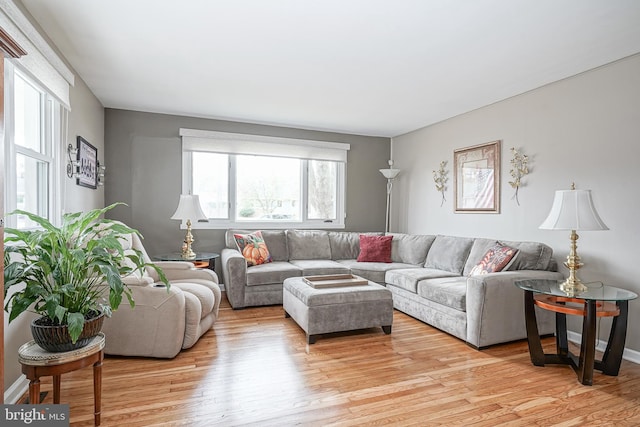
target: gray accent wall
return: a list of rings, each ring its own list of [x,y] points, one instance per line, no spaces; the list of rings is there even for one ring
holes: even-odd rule
[[[402,178],[394,186],[395,201],[392,229],[401,232],[486,237],[510,240],[530,240],[544,242],[553,247],[555,259],[562,265],[569,251],[569,232],[537,229],[550,211],[555,190],[568,189],[573,181],[578,189],[591,189],[595,206],[610,231],[586,231],[579,233],[578,253],[586,265],[577,274],[585,281],[598,281],[640,293],[637,266],[637,239],[640,235],[640,188],[640,54],[616,62],[395,138],[392,142],[395,165],[402,170]],[[501,194],[501,214],[454,214],[453,150],[489,142],[502,139]],[[513,197],[515,191],[510,187],[511,147],[519,149],[530,158],[530,174],[525,176],[519,194],[520,206]],[[626,348],[640,352],[640,299],[629,303],[630,313]],[[445,204],[441,207],[441,194],[436,190],[432,173],[443,159],[447,161],[448,179]],[[607,339],[611,319],[601,319],[600,324],[600,339]],[[580,332],[581,326],[574,317],[571,324],[572,330]],[[559,267],[566,276],[566,267]]]
[[[105,203],[124,202],[129,206],[115,208],[109,216],[136,228],[143,234],[145,247],[151,255],[159,253],[178,251],[185,234],[178,221],[168,219],[175,211],[181,190],[182,162],[180,128],[184,128],[330,141],[352,144],[348,154],[346,202],[346,230],[359,231],[382,231],[384,226],[386,203],[386,181],[378,170],[387,166],[390,149],[390,138],[361,136],[190,117],[112,109],[105,109],[105,138],[107,174],[105,188]],[[193,230],[195,251],[219,252],[224,245],[224,230]]]

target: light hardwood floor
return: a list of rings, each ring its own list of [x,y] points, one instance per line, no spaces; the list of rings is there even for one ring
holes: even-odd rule
[[[580,386],[573,371],[567,366],[534,367],[530,364],[526,341],[495,346],[483,351],[474,350],[461,341],[399,312],[395,312],[392,335],[385,335],[380,328],[321,337],[315,345],[307,346],[304,334],[291,318],[285,319],[281,305],[233,311],[224,296],[219,321],[195,346],[171,360],[106,357],[103,368],[102,426],[226,426],[243,425],[266,426],[332,426],[375,425],[420,426],[442,425],[507,426],[584,426],[589,425],[640,426],[640,366],[624,360],[619,377],[609,377],[596,372],[593,386]],[[86,368],[62,376],[62,403],[70,403],[71,426],[93,426],[92,369]],[[51,378],[44,378],[41,389],[49,392],[44,403],[52,403]],[[553,350],[554,340],[544,339],[545,350]]]

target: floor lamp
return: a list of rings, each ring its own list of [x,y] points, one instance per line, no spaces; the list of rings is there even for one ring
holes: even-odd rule
[[[389,233],[390,209],[390,203],[392,187],[392,181],[397,177],[401,170],[393,168],[393,160],[388,160],[389,168],[387,169],[381,169],[379,170],[387,180],[387,193],[386,210],[385,229],[385,233]]]

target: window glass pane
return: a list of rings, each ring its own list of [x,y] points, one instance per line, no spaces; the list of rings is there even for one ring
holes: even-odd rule
[[[337,216],[337,191],[336,187],[337,179],[337,165],[335,162],[310,160],[308,163],[308,219],[335,220]]]
[[[300,200],[301,186],[300,182],[301,170],[301,160],[297,159],[239,155],[236,159],[236,185],[237,189],[236,212],[236,220],[281,221],[299,221],[301,217],[300,206]]]
[[[19,74],[15,74],[15,142],[16,144],[44,154],[44,149],[43,140],[41,137],[41,92],[22,78]]]
[[[227,219],[229,214],[228,194],[229,184],[229,156],[225,154],[198,152],[194,152],[192,158],[193,170],[192,174],[193,178],[193,194],[198,195],[200,200],[201,206],[208,218]]]
[[[24,210],[49,219],[49,167],[48,163],[34,159],[30,157],[19,154],[16,156],[17,188],[17,209]],[[31,222],[26,216],[19,215],[17,220],[18,222],[17,228],[23,228],[34,227],[37,225]]]

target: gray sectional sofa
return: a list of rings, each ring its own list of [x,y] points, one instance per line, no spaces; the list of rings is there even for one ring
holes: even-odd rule
[[[524,279],[561,279],[550,247],[542,243],[505,241],[500,243],[519,249],[519,253],[512,264],[505,271],[483,275],[468,275],[472,268],[481,260],[488,249],[496,243],[496,239],[390,233],[392,237],[391,263],[357,262],[360,249],[360,233],[348,232],[305,230],[261,230],[273,262],[249,267],[236,246],[233,235],[251,233],[247,230],[228,230],[226,234],[226,246],[221,253],[223,279],[227,297],[233,309],[255,306],[283,304],[283,282],[286,278],[314,275],[352,273],[386,286],[392,292],[394,308],[461,339],[476,348],[526,338],[524,315],[523,292],[514,285],[514,281]],[[537,313],[540,334],[551,334],[555,331],[553,313],[541,311]]]

